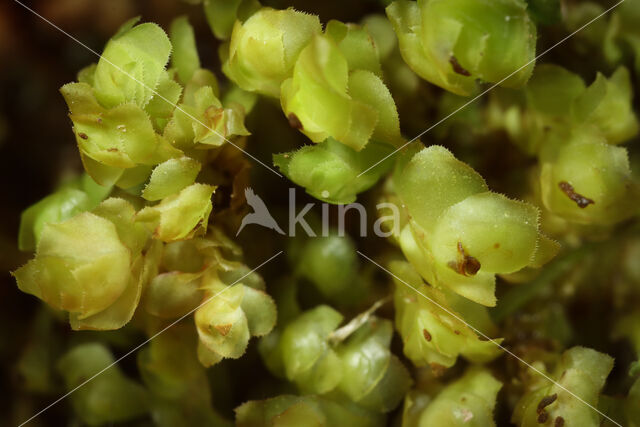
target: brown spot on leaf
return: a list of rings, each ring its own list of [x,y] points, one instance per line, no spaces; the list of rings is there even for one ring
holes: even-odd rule
[[[553,395],[543,397],[539,403],[537,408],[537,412],[539,413],[543,412],[545,408],[557,400],[557,394],[554,393]]]
[[[224,108],[218,107],[212,105],[207,108],[204,113],[206,124],[208,124],[210,128],[216,129],[220,121],[224,119]]]
[[[294,113],[290,113],[287,118],[288,118],[289,124],[292,128],[299,130],[303,130],[303,126],[301,122],[298,117]]]
[[[217,331],[222,335],[225,336],[228,334],[232,327],[232,324],[225,324],[223,325],[216,325],[214,326]]]
[[[454,330],[454,332],[456,335],[460,335],[461,332],[458,330]]]
[[[449,61],[452,66],[454,72],[461,75],[466,76],[471,76],[471,73],[462,67],[455,56],[452,55],[449,60]]]
[[[496,249],[500,248],[500,243],[496,243],[492,246]]]
[[[430,333],[425,329],[423,329],[423,335],[426,340],[426,341],[430,342],[432,339],[432,337]]]
[[[458,242],[458,253],[459,255],[457,261],[450,261],[447,265],[459,274],[466,276],[474,276],[480,270],[481,266],[480,262],[475,258],[467,254],[463,247],[461,242]]]
[[[117,148],[113,147],[109,148],[106,150],[109,152],[118,152],[119,150]]]
[[[576,192],[575,191],[573,186],[565,181],[563,181],[558,184],[560,189],[573,201],[581,208],[585,208],[591,204],[596,204],[593,200],[586,197]]]
[[[544,424],[548,419],[548,413],[544,410],[538,414],[537,422],[541,424]]]
[[[439,377],[443,376],[446,371],[447,368],[443,365],[436,363],[430,363],[430,366],[433,373],[435,377]]]
[[[554,426],[557,427],[563,427],[565,423],[564,418],[560,416],[557,416],[554,422]]]
[[[79,134],[78,132],[78,136],[83,139],[86,140],[88,139],[88,135],[84,133],[80,132]]]

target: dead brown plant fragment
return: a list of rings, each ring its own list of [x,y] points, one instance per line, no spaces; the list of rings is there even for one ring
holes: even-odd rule
[[[580,194],[575,191],[572,185],[565,181],[563,181],[558,184],[560,189],[573,201],[581,208],[583,209],[591,204],[595,204],[595,201]]]
[[[457,248],[458,250],[458,259],[455,261],[450,261],[447,265],[459,274],[466,276],[474,276],[480,270],[481,266],[480,262],[475,258],[467,254],[463,247],[461,242],[458,242]]]

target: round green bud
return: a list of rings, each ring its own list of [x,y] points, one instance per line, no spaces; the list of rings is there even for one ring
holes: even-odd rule
[[[542,196],[545,207],[555,214],[573,222],[585,224],[598,224],[603,225],[614,224],[636,213],[637,187],[633,183],[626,149],[609,145],[605,140],[593,135],[579,133],[568,144],[559,149],[555,158],[543,162],[540,176]]]
[[[399,360],[392,354],[389,349],[393,333],[393,324],[389,320],[373,317],[356,331],[338,348],[338,355],[343,363],[344,373],[338,388],[343,392],[353,401],[364,407],[377,412],[388,412],[396,408],[410,387],[411,381],[409,373]]]
[[[251,16],[243,23],[236,21],[230,40],[228,58],[222,67],[225,74],[241,88],[248,91],[253,91],[275,97],[279,96],[281,83],[290,77],[296,60],[301,51],[310,41],[314,34],[322,32],[321,24],[317,16],[310,15],[290,9],[284,10],[276,10],[269,8],[262,8]]]
[[[296,271],[303,277],[311,281],[326,298],[340,298],[356,280],[358,265],[358,257],[355,250],[355,245],[349,237],[345,236],[332,235],[330,236],[313,238],[307,241],[302,251]]]
[[[280,343],[286,376],[289,380],[293,381],[303,390],[318,393],[325,393],[331,391],[340,383],[342,376],[342,363],[334,350],[330,345],[328,339],[329,335],[343,320],[342,315],[328,306],[319,306],[302,314],[285,328],[282,334]]]
[[[104,309],[114,302],[124,289],[128,281],[130,258],[129,252],[118,236],[115,226],[110,222],[86,211],[64,222],[45,225],[37,250],[36,258],[15,273],[22,290],[40,297],[56,308],[91,315]]]

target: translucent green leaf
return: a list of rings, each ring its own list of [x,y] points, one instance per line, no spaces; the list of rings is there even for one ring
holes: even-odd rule
[[[73,330],[114,330],[119,329],[126,325],[132,318],[138,306],[144,285],[143,280],[143,273],[144,257],[138,257],[131,268],[131,272],[127,286],[120,296],[107,308],[95,314],[86,317],[74,313],[70,313],[70,325]]]
[[[234,85],[225,92],[223,100],[223,104],[228,106],[234,104],[238,104],[242,106],[244,110],[245,114],[249,114],[253,109],[259,97],[254,93],[245,91]]]
[[[426,231],[411,221],[407,226],[402,229],[399,240],[400,246],[406,258],[427,282],[438,288],[449,289],[462,296],[482,305],[491,307],[496,305],[495,288],[496,279],[494,274],[479,270],[481,266],[474,257],[469,257],[463,247],[460,252],[465,254],[459,257],[460,262],[452,264],[437,262],[428,240],[425,240]]]
[[[311,238],[302,249],[299,263],[296,269],[299,275],[306,278],[312,282],[325,297],[338,299],[348,292],[356,280],[358,269],[358,257],[355,250],[355,245],[349,237],[333,235],[334,236]]]
[[[242,23],[236,20],[230,40],[228,57],[223,66],[223,70],[228,77],[241,88],[248,91],[255,91],[269,96],[278,97],[280,93],[280,84],[290,76],[297,58],[304,46],[308,44],[313,35],[321,32],[321,25],[317,16],[310,15],[290,9],[284,10],[276,10],[269,8],[262,8]]]
[[[346,59],[350,70],[367,70],[379,76],[383,75],[382,74],[377,48],[372,38],[367,29],[356,24],[346,24],[336,20],[331,20],[326,24],[325,34],[332,38]]]
[[[206,367],[216,363],[223,358],[240,358],[246,350],[250,337],[266,335],[272,330],[276,322],[276,306],[272,299],[262,291],[246,285],[237,279],[228,284],[224,283],[215,271],[211,271],[205,275],[201,286],[205,291],[202,304],[195,313],[195,321],[200,339],[199,358]]]
[[[554,253],[553,245],[545,246],[545,252],[535,259],[540,238],[537,209],[529,204],[512,200],[489,191],[483,179],[470,167],[457,159],[443,147],[432,146],[417,152],[411,148],[398,161],[393,179],[395,188],[409,219],[408,223],[401,232],[399,242],[405,256],[428,283],[438,288],[447,288],[475,302],[488,306],[495,306],[495,273],[507,273],[516,271],[533,264],[548,261]]]
[[[224,107],[215,94],[214,88],[210,86],[203,86],[197,89],[186,87],[189,92],[185,92],[185,101],[190,104],[181,104],[164,130],[164,137],[175,146],[182,148],[192,148],[195,143],[197,148],[213,148],[224,144],[226,140],[234,135],[249,135],[244,125],[245,110],[240,104],[234,103]]]
[[[244,295],[245,289],[242,285],[231,287],[224,292],[214,297],[213,293],[206,293],[203,301],[209,301],[197,310],[195,314],[195,321],[202,344],[211,351],[223,357],[238,358],[244,354],[250,338],[250,332],[248,326],[247,319],[241,306]]]
[[[272,299],[264,292],[245,285],[245,292],[241,306],[247,317],[249,330],[252,336],[260,337],[266,335],[272,330],[276,323],[277,313],[276,307]]]
[[[26,209],[21,216],[19,235],[18,240],[19,249],[25,251],[35,249],[43,230],[44,226],[48,223],[55,223],[63,221],[72,217],[76,214],[91,209],[92,204],[86,193],[80,190],[72,188],[64,188],[48,196]]]
[[[431,239],[436,259],[445,265],[465,263],[464,257],[472,256],[478,261],[480,270],[492,273],[508,273],[520,270],[529,264],[536,250],[538,235],[538,222],[539,212],[533,205],[509,199],[501,195],[489,192],[484,192],[471,196],[447,209],[438,222]]]
[[[147,225],[156,239],[168,242],[190,238],[207,230],[209,215],[212,209],[211,197],[216,187],[202,184],[193,184],[182,190],[177,194],[166,197],[158,204],[152,207],[146,207],[137,213],[137,220]]]
[[[361,70],[357,70],[350,73],[349,78],[349,92],[353,99],[360,101],[374,108],[377,112],[377,122],[372,137],[375,141],[385,142],[391,145],[401,145],[404,141],[400,133],[399,119],[394,99],[392,97],[390,92],[381,79],[369,71]]]
[[[149,238],[149,234],[145,228],[140,224],[135,222],[136,211],[131,204],[123,199],[117,198],[109,198],[103,202],[91,212],[108,220],[114,224],[121,240],[130,250],[133,258],[140,254],[147,244]]]
[[[193,123],[193,127],[195,135],[194,142],[208,145],[219,146],[223,144],[226,138],[232,135],[248,135],[249,133],[244,126],[244,113],[243,109],[233,106],[230,108],[223,108],[221,102],[216,98],[211,87],[203,87],[194,93],[196,113],[203,119]]]
[[[192,78],[186,83],[184,93],[184,103],[188,105],[195,105],[195,93],[200,89],[206,86],[211,88],[215,97],[219,97],[220,93],[218,81],[214,73],[206,69],[198,69],[193,74]]]
[[[613,366],[613,359],[607,355],[584,347],[574,347],[564,352],[553,372],[549,376],[560,385],[553,384],[534,373],[536,382],[528,387],[528,391],[517,404],[512,419],[516,423],[523,427],[536,426],[540,425],[539,419],[552,420],[557,424],[556,420],[560,418],[564,420],[565,425],[596,426],[601,424],[600,414],[573,396],[576,395],[593,407],[597,407],[600,394],[607,377]]]
[[[230,37],[235,23],[238,18],[242,22],[261,7],[260,3],[256,0],[204,0],[203,4],[206,17],[209,24],[215,36],[219,39],[226,39]]]
[[[176,68],[180,79],[184,83],[188,82],[192,77],[195,71],[200,68],[200,61],[197,50],[194,32],[186,16],[181,16],[172,20],[169,33],[170,40],[173,47],[172,66]]]
[[[156,24],[144,23],[130,28],[124,27],[108,42],[95,70],[94,81],[96,97],[102,106],[109,108],[128,102],[133,102],[140,107],[144,107],[151,98],[160,80],[171,53],[171,44],[165,32]]]
[[[372,136],[378,120],[378,113],[375,105],[369,105],[349,96],[349,69],[347,60],[333,40],[326,36],[315,36],[300,54],[293,70],[293,77],[282,84],[281,103],[285,114],[293,125],[315,142],[321,142],[330,136],[359,152],[364,147]],[[357,79],[359,85],[367,85],[378,80],[374,79]],[[382,95],[375,102],[392,100],[390,96]],[[361,96],[368,100],[376,97],[367,98],[359,87]],[[380,90],[378,84],[375,90]],[[390,104],[387,108],[394,108]]]
[[[198,249],[194,241],[190,240],[185,241],[179,241],[166,244],[164,247],[162,255],[162,264],[167,271],[177,271],[191,273],[196,273],[202,271],[205,266],[205,257]]]
[[[469,96],[476,91],[476,80],[500,84],[507,87],[522,87],[532,74],[535,58],[536,28],[527,11],[527,3],[523,0],[502,0],[493,2],[489,8],[482,0],[421,0],[416,3],[399,0],[387,7],[387,13],[398,35],[402,55],[412,70],[428,81],[460,95]]]
[[[459,355],[475,363],[485,363],[494,359],[500,354],[501,350],[494,342],[482,340],[468,325],[463,312],[455,312],[445,294],[425,284],[408,263],[394,262],[389,266],[396,277],[394,298],[396,310],[395,324],[404,344],[404,354],[418,366],[429,365],[436,370],[454,365]],[[471,311],[466,304],[456,307]],[[502,339],[496,339],[495,342],[500,343]]]
[[[599,73],[596,79],[575,102],[573,111],[577,120],[594,124],[599,128],[610,143],[615,144],[629,140],[638,134],[639,126],[638,121],[634,113],[632,100],[633,90],[629,71],[625,67],[621,67],[608,79]]]
[[[386,412],[393,410],[402,400],[410,385],[411,381],[409,374],[401,363],[391,353],[389,349],[393,332],[393,325],[391,321],[373,317],[350,336],[338,350],[338,355],[342,361],[344,369],[344,374],[340,383],[339,388],[353,401],[373,411]]]
[[[372,141],[360,153],[329,137],[325,142],[311,146],[306,146],[295,152],[283,154],[274,155],[274,164],[293,182],[304,187],[307,192],[319,200],[335,204],[347,204],[355,201],[357,194],[368,189],[376,183],[382,175],[390,169],[392,162],[389,158],[385,159],[393,150],[392,146]],[[369,169],[372,165],[384,159],[381,163],[373,168]],[[358,175],[367,170],[363,175]]]
[[[395,189],[415,222],[429,232],[433,231],[439,217],[447,208],[474,194],[486,192],[488,188],[482,177],[468,165],[455,158],[445,147],[431,146],[412,156],[409,152],[407,156],[408,161],[398,163],[397,171],[394,176]]]
[[[526,88],[527,99],[532,107],[545,114],[558,116],[563,115],[570,111],[574,102],[586,89],[586,85],[581,77],[568,71],[564,68],[553,64],[540,64],[535,70],[532,78]]]
[[[632,182],[630,167],[626,149],[609,145],[603,139],[587,129],[574,134],[564,147],[560,147],[555,157],[543,162],[540,176],[543,202],[546,208],[555,214],[574,222],[586,224],[613,224],[627,218],[637,212],[636,200],[637,186]]]
[[[391,22],[383,15],[376,14],[366,16],[362,21],[362,25],[366,28],[373,40],[379,55],[380,60],[383,61],[396,49],[398,42]]]
[[[131,271],[131,252],[122,242],[113,223],[92,213],[84,212],[63,222],[45,225],[37,249],[35,258],[13,273],[17,280],[20,289],[41,299],[56,308],[76,313],[79,319],[89,317],[106,309],[117,301],[130,283]]]
[[[185,315],[195,308],[202,302],[203,296],[203,292],[199,289],[202,273],[185,273],[177,271],[165,272],[154,277],[145,293],[144,304],[145,310],[152,315],[163,318],[176,318]]]
[[[106,166],[117,168],[132,168],[139,164],[155,164],[180,155],[179,151],[171,147],[160,137],[155,133],[151,122],[146,112],[134,104],[123,104],[108,110],[98,105],[91,88],[83,83],[71,83],[62,87],[61,91],[71,111],[71,119],[74,124],[74,129],[78,146],[82,154]]]
[[[149,181],[142,194],[145,199],[153,201],[162,199],[170,195],[177,193],[186,187],[194,183],[197,176],[202,166],[199,162],[188,157],[182,157],[175,159],[171,159],[155,167],[152,173]]]
[[[168,72],[164,72],[160,76],[156,92],[145,107],[145,110],[153,120],[154,118],[157,124],[160,119],[167,119],[171,117],[179,100],[182,93],[182,88],[179,83],[172,79],[170,74]],[[162,128],[162,126],[157,126],[158,128]]]
[[[403,417],[403,425],[413,425],[422,427],[439,425],[457,427],[473,427],[496,426],[493,414],[498,392],[502,387],[502,383],[493,377],[488,371],[481,368],[469,368],[463,376],[447,385],[434,396],[415,391],[409,394],[405,402]]]
[[[348,425],[354,427],[382,427],[385,423],[384,417],[377,416],[356,406],[341,402],[335,402],[318,396],[304,396],[283,395],[261,401],[250,401],[236,408],[236,426],[241,427],[268,426],[281,427],[290,427],[303,425],[308,426],[326,427],[338,425]]]
[[[305,390],[325,393],[336,387],[341,380],[342,374],[342,365],[335,352],[328,344],[328,336],[342,321],[342,315],[328,306],[319,306],[304,313],[288,325],[282,333],[280,344],[287,378],[295,382]]]

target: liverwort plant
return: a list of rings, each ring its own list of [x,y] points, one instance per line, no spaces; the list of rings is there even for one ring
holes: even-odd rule
[[[422,150],[401,160],[394,178],[394,186],[409,215],[409,222],[401,231],[400,242],[404,253],[424,278],[434,286],[447,287],[463,297],[486,306],[495,306],[495,274],[515,272],[528,266],[540,266],[550,259],[558,249],[557,244],[539,232],[539,211],[532,205],[511,199],[490,191],[481,176],[442,147],[434,146]]]
[[[421,0],[417,1],[397,0],[387,7],[387,14],[397,34],[403,58],[416,73],[430,82],[459,95],[469,96],[477,92],[477,82],[499,83],[507,87],[522,87],[530,77],[535,64],[536,28],[527,10],[527,2],[523,0],[499,0],[492,2],[481,0]]]
[[[601,40],[587,34],[550,63],[535,52],[601,10],[601,5],[541,0],[396,0],[351,24],[289,8],[264,7],[256,0],[189,0],[197,3],[216,40],[199,46],[188,16],[176,16],[166,28],[134,18],[124,23],[108,41],[98,62],[81,69],[76,80],[61,87],[84,172],[59,184],[52,193],[23,211],[18,237],[20,250],[33,251],[33,258],[12,272],[20,290],[46,303],[32,329],[34,338],[17,364],[28,388],[68,392],[73,413],[69,423],[177,426],[479,426],[512,425],[598,426],[604,421],[638,426],[639,257],[637,155],[632,143],[640,129],[636,115],[638,34],[629,21],[640,9],[634,0],[600,26]],[[322,233],[311,202],[296,215],[296,190],[290,187],[287,207],[277,185],[262,175],[261,156],[269,157],[282,176],[322,203]],[[408,139],[404,134],[447,118],[468,106],[445,127]],[[203,68],[212,58],[199,55],[198,47],[219,53],[220,71]],[[57,337],[56,322],[85,332]],[[603,51],[604,64],[584,56],[593,45]],[[137,370],[117,363],[137,351]],[[374,199],[379,218],[366,217]],[[611,376],[615,356],[622,369]],[[486,100],[472,98],[489,88]],[[288,211],[290,227],[280,227]],[[308,236],[295,235],[300,224]],[[373,225],[374,237],[362,231]]]
[[[218,277],[244,267],[236,260],[228,264],[218,252],[219,245],[228,245],[220,233],[207,231],[216,185],[195,182],[207,160],[206,151],[221,146],[230,135],[247,134],[242,123],[245,108],[236,102],[225,108],[217,97],[219,90],[214,74],[200,68],[193,31],[185,17],[175,19],[171,27],[171,39],[155,24],[136,24],[137,20],[127,22],[108,44],[98,64],[81,71],[78,83],[64,85],[62,92],[69,106],[77,142],[88,176],[72,183],[25,211],[21,231],[21,245],[26,249],[36,247],[36,257],[14,273],[21,289],[42,299],[55,308],[68,311],[72,328],[107,330],[121,328],[131,320],[140,302],[151,315],[166,318],[182,315],[228,285]],[[260,335],[269,331],[275,322],[275,306],[271,316],[244,315],[242,310],[255,311],[254,307],[272,303],[269,297],[250,287],[239,285],[231,293],[230,315],[243,317],[234,328],[222,316],[220,307],[212,305],[196,313],[196,324],[206,325],[201,334],[203,363],[209,365],[227,357],[239,357],[245,350],[250,333]],[[198,255],[187,267],[177,259],[176,251],[187,256]],[[126,198],[111,197],[99,203],[115,191],[114,187],[126,190]],[[169,248],[168,244],[191,240],[193,244]],[[173,46],[172,69],[165,69]],[[211,341],[216,354],[210,354],[206,343]],[[236,350],[223,350],[220,345]]]

